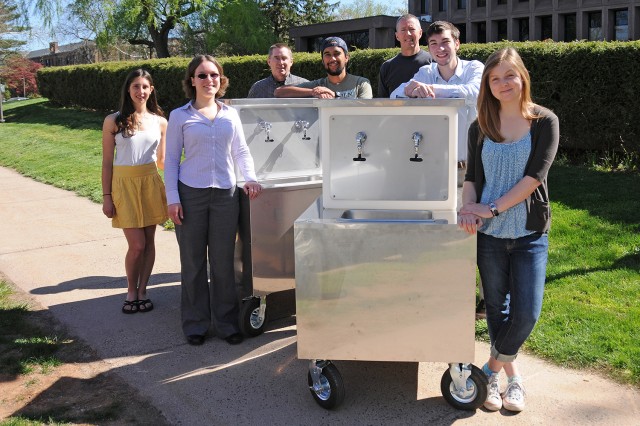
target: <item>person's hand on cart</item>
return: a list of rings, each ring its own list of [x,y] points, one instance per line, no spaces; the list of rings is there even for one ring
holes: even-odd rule
[[[250,200],[257,198],[260,194],[262,190],[262,186],[257,182],[253,181],[248,181],[250,182],[246,182],[243,188],[245,193],[249,196]]]
[[[458,214],[458,226],[469,234],[473,235],[477,232],[477,228],[483,225],[483,221],[481,217],[473,213],[470,212],[474,210],[473,208],[465,208],[471,205],[469,203],[462,208]],[[476,203],[470,203],[473,204],[478,204]]]

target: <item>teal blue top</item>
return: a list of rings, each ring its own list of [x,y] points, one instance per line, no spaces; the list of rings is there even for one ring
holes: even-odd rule
[[[485,204],[493,202],[511,190],[525,175],[525,170],[531,151],[531,133],[527,132],[525,136],[517,141],[509,143],[497,143],[485,137],[481,155],[486,180],[480,203]],[[527,212],[525,200],[507,210],[500,212],[499,216],[483,220],[484,224],[477,231],[497,238],[514,239],[534,233],[526,229]]]

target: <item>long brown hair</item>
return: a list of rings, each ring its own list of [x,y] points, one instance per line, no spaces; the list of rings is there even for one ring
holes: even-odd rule
[[[511,65],[519,75],[522,81],[522,90],[520,98],[520,108],[522,116],[527,120],[531,120],[537,117],[533,110],[534,104],[531,98],[531,85],[529,73],[524,64],[520,56],[514,48],[507,47],[493,52],[486,61],[484,70],[482,76],[477,104],[478,112],[478,122],[482,137],[485,136],[496,142],[500,142],[504,141],[504,137],[500,133],[500,103],[493,95],[490,88],[489,76],[491,71],[496,67],[505,62]]]
[[[215,96],[216,99],[225,95],[227,89],[229,84],[229,80],[224,74],[223,68],[213,56],[209,55],[196,55],[191,61],[188,66],[182,84],[185,95],[192,100],[196,100],[196,92],[192,84],[191,78],[196,76],[194,74],[197,67],[205,61],[213,63],[217,68],[220,75],[220,86]]]
[[[131,84],[136,78],[141,77],[147,80],[152,87],[154,86],[152,77],[150,73],[143,69],[137,69],[130,72],[127,76],[121,90],[121,94],[119,112],[115,120],[117,127],[116,133],[122,132],[123,136],[129,137],[135,133],[135,124],[134,115],[135,111],[129,90]],[[155,87],[146,102],[146,106],[148,111],[156,115],[164,117],[164,113],[157,102]]]

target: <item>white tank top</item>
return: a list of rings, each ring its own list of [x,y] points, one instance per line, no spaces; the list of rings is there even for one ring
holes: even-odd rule
[[[144,130],[138,130],[130,137],[124,137],[121,131],[115,135],[116,152],[113,165],[118,166],[134,166],[148,164],[157,161],[156,151],[161,138],[161,133],[159,123],[158,116],[154,115],[154,125],[149,126]]]

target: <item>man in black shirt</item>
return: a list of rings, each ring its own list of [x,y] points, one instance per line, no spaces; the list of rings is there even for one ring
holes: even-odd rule
[[[379,74],[378,93],[378,98],[389,98],[390,94],[401,84],[410,80],[415,74],[421,66],[430,64],[432,61],[430,54],[420,48],[419,43],[422,33],[420,22],[417,17],[411,14],[406,14],[397,19],[395,35],[401,46],[401,51],[398,55],[382,64]]]

